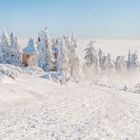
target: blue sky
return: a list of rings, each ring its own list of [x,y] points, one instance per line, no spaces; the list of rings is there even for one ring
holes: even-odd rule
[[[42,29],[48,25],[50,33],[54,36],[59,36],[63,34],[71,34],[73,31],[77,35],[82,38],[105,38],[128,39],[140,39],[140,0],[0,0],[0,33],[4,27],[9,31],[13,29],[19,37],[33,37]]]

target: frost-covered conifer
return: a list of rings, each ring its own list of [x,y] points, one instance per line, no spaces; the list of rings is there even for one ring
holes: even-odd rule
[[[125,56],[117,56],[116,59],[115,64],[115,68],[117,72],[125,72],[127,68],[127,64],[125,60]]]
[[[9,37],[7,31],[6,33],[6,29],[4,29],[1,37],[1,47],[4,47],[2,48],[6,47],[10,47]]]
[[[38,43],[39,55],[39,59],[38,63],[39,67],[40,67],[44,70],[46,71],[50,71],[52,66],[51,53],[52,46],[50,37],[49,36],[47,31],[45,30],[43,31],[41,31],[38,36]]]
[[[83,73],[81,67],[81,63],[79,57],[78,49],[77,40],[72,33],[71,37],[64,37],[64,42],[68,52],[68,67],[70,76],[74,79],[77,80],[82,77],[83,77]]]
[[[5,29],[4,31],[1,38],[1,45],[0,43],[1,48],[0,59],[0,63],[8,64],[17,65],[15,66],[20,66],[21,64],[21,53],[19,51],[19,47],[17,37],[15,37],[13,31],[10,36],[10,40],[9,42],[9,37]]]

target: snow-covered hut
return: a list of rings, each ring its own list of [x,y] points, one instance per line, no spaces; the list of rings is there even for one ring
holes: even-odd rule
[[[26,47],[23,49],[22,60],[23,65],[26,67],[30,65],[36,65],[37,64],[38,52],[35,44],[33,39],[30,39],[28,43],[27,47]]]

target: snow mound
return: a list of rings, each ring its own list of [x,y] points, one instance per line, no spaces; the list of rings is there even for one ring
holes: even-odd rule
[[[20,67],[12,66],[14,65],[4,64],[0,64],[0,79],[8,78],[15,79],[19,77],[21,75],[22,71]]]
[[[48,72],[46,73],[41,77],[52,81],[53,81],[57,83],[64,84],[66,83],[66,78],[64,73],[62,72]]]
[[[22,67],[22,73],[35,76],[39,77],[40,76],[44,75],[45,71],[44,73],[44,70],[39,67],[35,66],[31,66],[27,67]]]
[[[41,68],[33,66],[31,67],[18,67],[13,65],[7,64],[0,64],[0,80],[7,79],[16,79],[20,77],[21,77],[21,75],[27,74],[25,75],[30,75],[38,77],[44,75],[44,72]]]

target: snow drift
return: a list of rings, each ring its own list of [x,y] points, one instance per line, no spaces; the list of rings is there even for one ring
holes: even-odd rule
[[[5,64],[0,64],[0,78],[1,80],[6,78],[6,79],[10,78],[8,79],[17,79],[21,77],[21,75],[25,75],[23,74],[36,76],[38,77],[43,75],[44,73],[44,72],[41,68],[37,67],[25,67],[27,68],[23,67],[18,67],[13,65]]]

